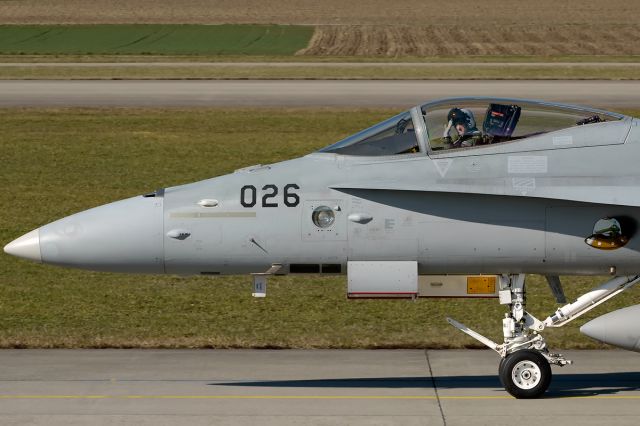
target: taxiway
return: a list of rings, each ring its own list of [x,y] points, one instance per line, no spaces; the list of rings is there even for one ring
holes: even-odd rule
[[[422,102],[439,98],[465,96],[482,96],[527,98],[604,107],[631,108],[640,106],[640,81],[500,81],[484,80],[480,81],[450,80],[433,81],[397,80],[387,81],[291,80],[206,80],[202,81],[166,80],[89,80],[5,80],[0,82],[0,107],[57,107],[78,106],[99,107],[108,106],[169,107],[173,106],[254,107],[377,107],[382,106],[406,108]]]
[[[640,354],[621,351],[566,351],[575,362],[573,366],[554,369],[554,380],[545,398],[537,400],[515,400],[503,390],[496,376],[498,356],[487,350],[108,350],[2,350],[0,354],[0,425],[31,424],[53,425],[134,423],[141,425],[187,424],[282,425],[302,424],[317,425],[488,425],[507,424],[530,425],[550,424],[577,425],[636,425],[640,419]]]

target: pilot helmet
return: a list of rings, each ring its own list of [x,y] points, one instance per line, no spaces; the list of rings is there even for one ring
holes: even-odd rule
[[[472,112],[466,109],[462,109],[455,107],[450,110],[448,114],[447,119],[453,126],[460,124],[464,125],[467,130],[476,130],[476,123],[474,118]]]

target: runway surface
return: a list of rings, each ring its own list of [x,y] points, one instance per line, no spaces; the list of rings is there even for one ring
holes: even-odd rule
[[[378,106],[407,107],[426,101],[446,97],[471,96],[486,96],[530,98],[603,107],[632,108],[640,106],[640,81],[454,81],[450,80],[436,81],[338,81],[315,80],[303,81],[277,80],[175,81],[98,81],[45,81],[5,80],[0,82],[0,107],[33,106],[47,107],[70,106],[130,106],[153,107],[173,106],[260,107],[374,107]]]
[[[503,425],[507,424],[530,425],[552,424],[573,425],[637,425],[640,420],[640,354],[620,351],[568,351],[564,353],[576,362],[572,367],[554,368],[554,380],[545,399],[516,401],[503,391],[496,376],[498,357],[492,351],[350,350],[1,350],[0,355],[0,425],[35,424],[39,425],[116,424],[163,425],[167,424],[276,425]]]

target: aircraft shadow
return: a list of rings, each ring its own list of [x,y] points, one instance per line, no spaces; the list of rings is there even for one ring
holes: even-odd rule
[[[439,389],[466,389],[487,388],[493,391],[502,391],[502,387],[496,374],[482,376],[436,376],[432,378],[428,377],[395,377],[361,378],[317,379],[293,380],[274,380],[239,382],[225,382],[209,383],[209,385],[216,386],[268,387],[275,388],[369,388],[403,389],[412,388],[433,388],[434,384]],[[556,374],[546,395],[547,399],[573,396],[588,396],[617,394],[621,392],[640,390],[640,372],[616,372],[613,373]]]

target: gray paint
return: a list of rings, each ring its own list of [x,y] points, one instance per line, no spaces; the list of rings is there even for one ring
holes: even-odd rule
[[[145,198],[140,196],[119,201],[72,215],[39,228],[41,254],[43,263],[101,271],[112,271],[136,273],[164,273],[164,263],[162,223],[162,198]]]
[[[633,351],[640,352],[640,329],[638,326],[638,320],[640,317],[640,305],[635,305],[608,313],[592,320],[583,325],[580,329],[582,333],[594,339],[614,346]]]

